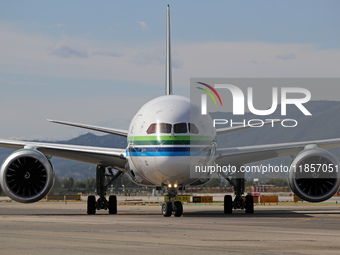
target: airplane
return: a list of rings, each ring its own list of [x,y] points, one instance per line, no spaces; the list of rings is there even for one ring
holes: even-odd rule
[[[195,164],[206,165],[235,165],[239,168],[243,165],[279,157],[289,156],[293,158],[290,169],[298,168],[304,164],[321,164],[327,166],[331,165],[338,169],[339,165],[338,159],[325,149],[340,147],[340,139],[334,139],[226,148],[217,147],[217,136],[250,128],[246,126],[215,129],[210,115],[202,115],[199,108],[189,101],[190,99],[172,93],[171,55],[170,36],[170,8],[168,4],[167,8],[166,73],[166,94],[146,103],[136,114],[132,120],[128,130],[115,129],[64,121],[48,120],[51,122],[126,137],[128,145],[126,149],[94,147],[61,144],[8,140],[0,140],[0,147],[16,150],[3,162],[0,173],[0,182],[3,192],[9,197],[15,201],[23,203],[32,203],[43,199],[53,187],[55,178],[53,167],[50,161],[51,156],[58,157],[96,165],[96,192],[99,197],[89,196],[87,202],[87,213],[91,215],[102,209],[107,210],[109,214],[117,214],[117,199],[115,195],[111,195],[107,201],[106,194],[107,189],[114,180],[123,174],[128,174],[132,181],[137,184],[165,190],[168,201],[162,204],[161,211],[164,217],[174,216],[179,217],[183,215],[183,206],[181,202],[176,200],[179,191],[186,187],[201,185],[207,182],[211,176],[204,174],[194,177],[190,173],[190,166]],[[325,178],[316,178],[315,174],[308,177],[299,175],[296,171],[289,171],[288,176],[289,184],[292,190],[298,197],[311,202],[319,202],[327,200],[338,191],[340,182],[339,171],[334,171]],[[244,198],[245,186],[245,174],[238,171],[233,175],[221,175],[233,186],[235,195],[233,200],[231,195],[224,195],[224,214],[230,214],[235,209],[241,209],[248,213],[254,213],[253,196],[248,194]]]

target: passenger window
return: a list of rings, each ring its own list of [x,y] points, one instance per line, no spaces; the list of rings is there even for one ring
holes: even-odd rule
[[[189,132],[194,134],[198,134],[199,132],[199,131],[195,124],[191,123],[189,123]]]
[[[187,123],[176,123],[178,124],[174,124],[174,133],[178,133],[176,134],[183,133],[187,133]]]
[[[152,134],[156,133],[157,127],[157,123],[152,123],[154,124],[151,124],[147,130],[147,134]]]

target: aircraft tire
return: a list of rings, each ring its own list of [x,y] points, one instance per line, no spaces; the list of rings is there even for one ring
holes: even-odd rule
[[[172,203],[170,202],[164,202],[162,205],[162,213],[164,217],[170,217],[172,213]]]
[[[183,213],[183,206],[181,202],[180,201],[176,201],[174,202],[175,208],[175,212],[174,216],[177,217],[181,217]]]
[[[92,215],[96,213],[96,200],[95,196],[88,196],[87,205],[87,214]]]
[[[109,195],[109,200],[108,204],[109,214],[117,214],[117,197],[114,195],[110,196]]]
[[[232,196],[230,195],[225,195],[224,198],[224,213],[226,214],[230,214],[232,213],[233,205]]]
[[[253,196],[251,195],[247,195],[245,201],[245,212],[248,214],[254,213],[254,207]]]

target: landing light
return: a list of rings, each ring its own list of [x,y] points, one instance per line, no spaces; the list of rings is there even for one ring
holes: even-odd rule
[[[168,188],[171,188],[173,186],[170,184],[168,184]]]
[[[174,184],[174,186],[176,189],[178,185],[176,184]]]

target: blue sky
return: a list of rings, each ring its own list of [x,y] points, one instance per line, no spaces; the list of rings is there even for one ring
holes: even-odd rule
[[[331,1],[160,1],[2,1],[0,12],[0,81],[1,93],[0,98],[1,138],[21,138],[60,139],[73,137],[86,131],[46,123],[47,118],[58,119],[127,129],[129,121],[140,107],[149,100],[164,93],[165,73],[165,37],[166,5],[171,5],[171,32],[172,36],[174,93],[189,96],[190,77],[339,77],[340,53],[340,1]]]

